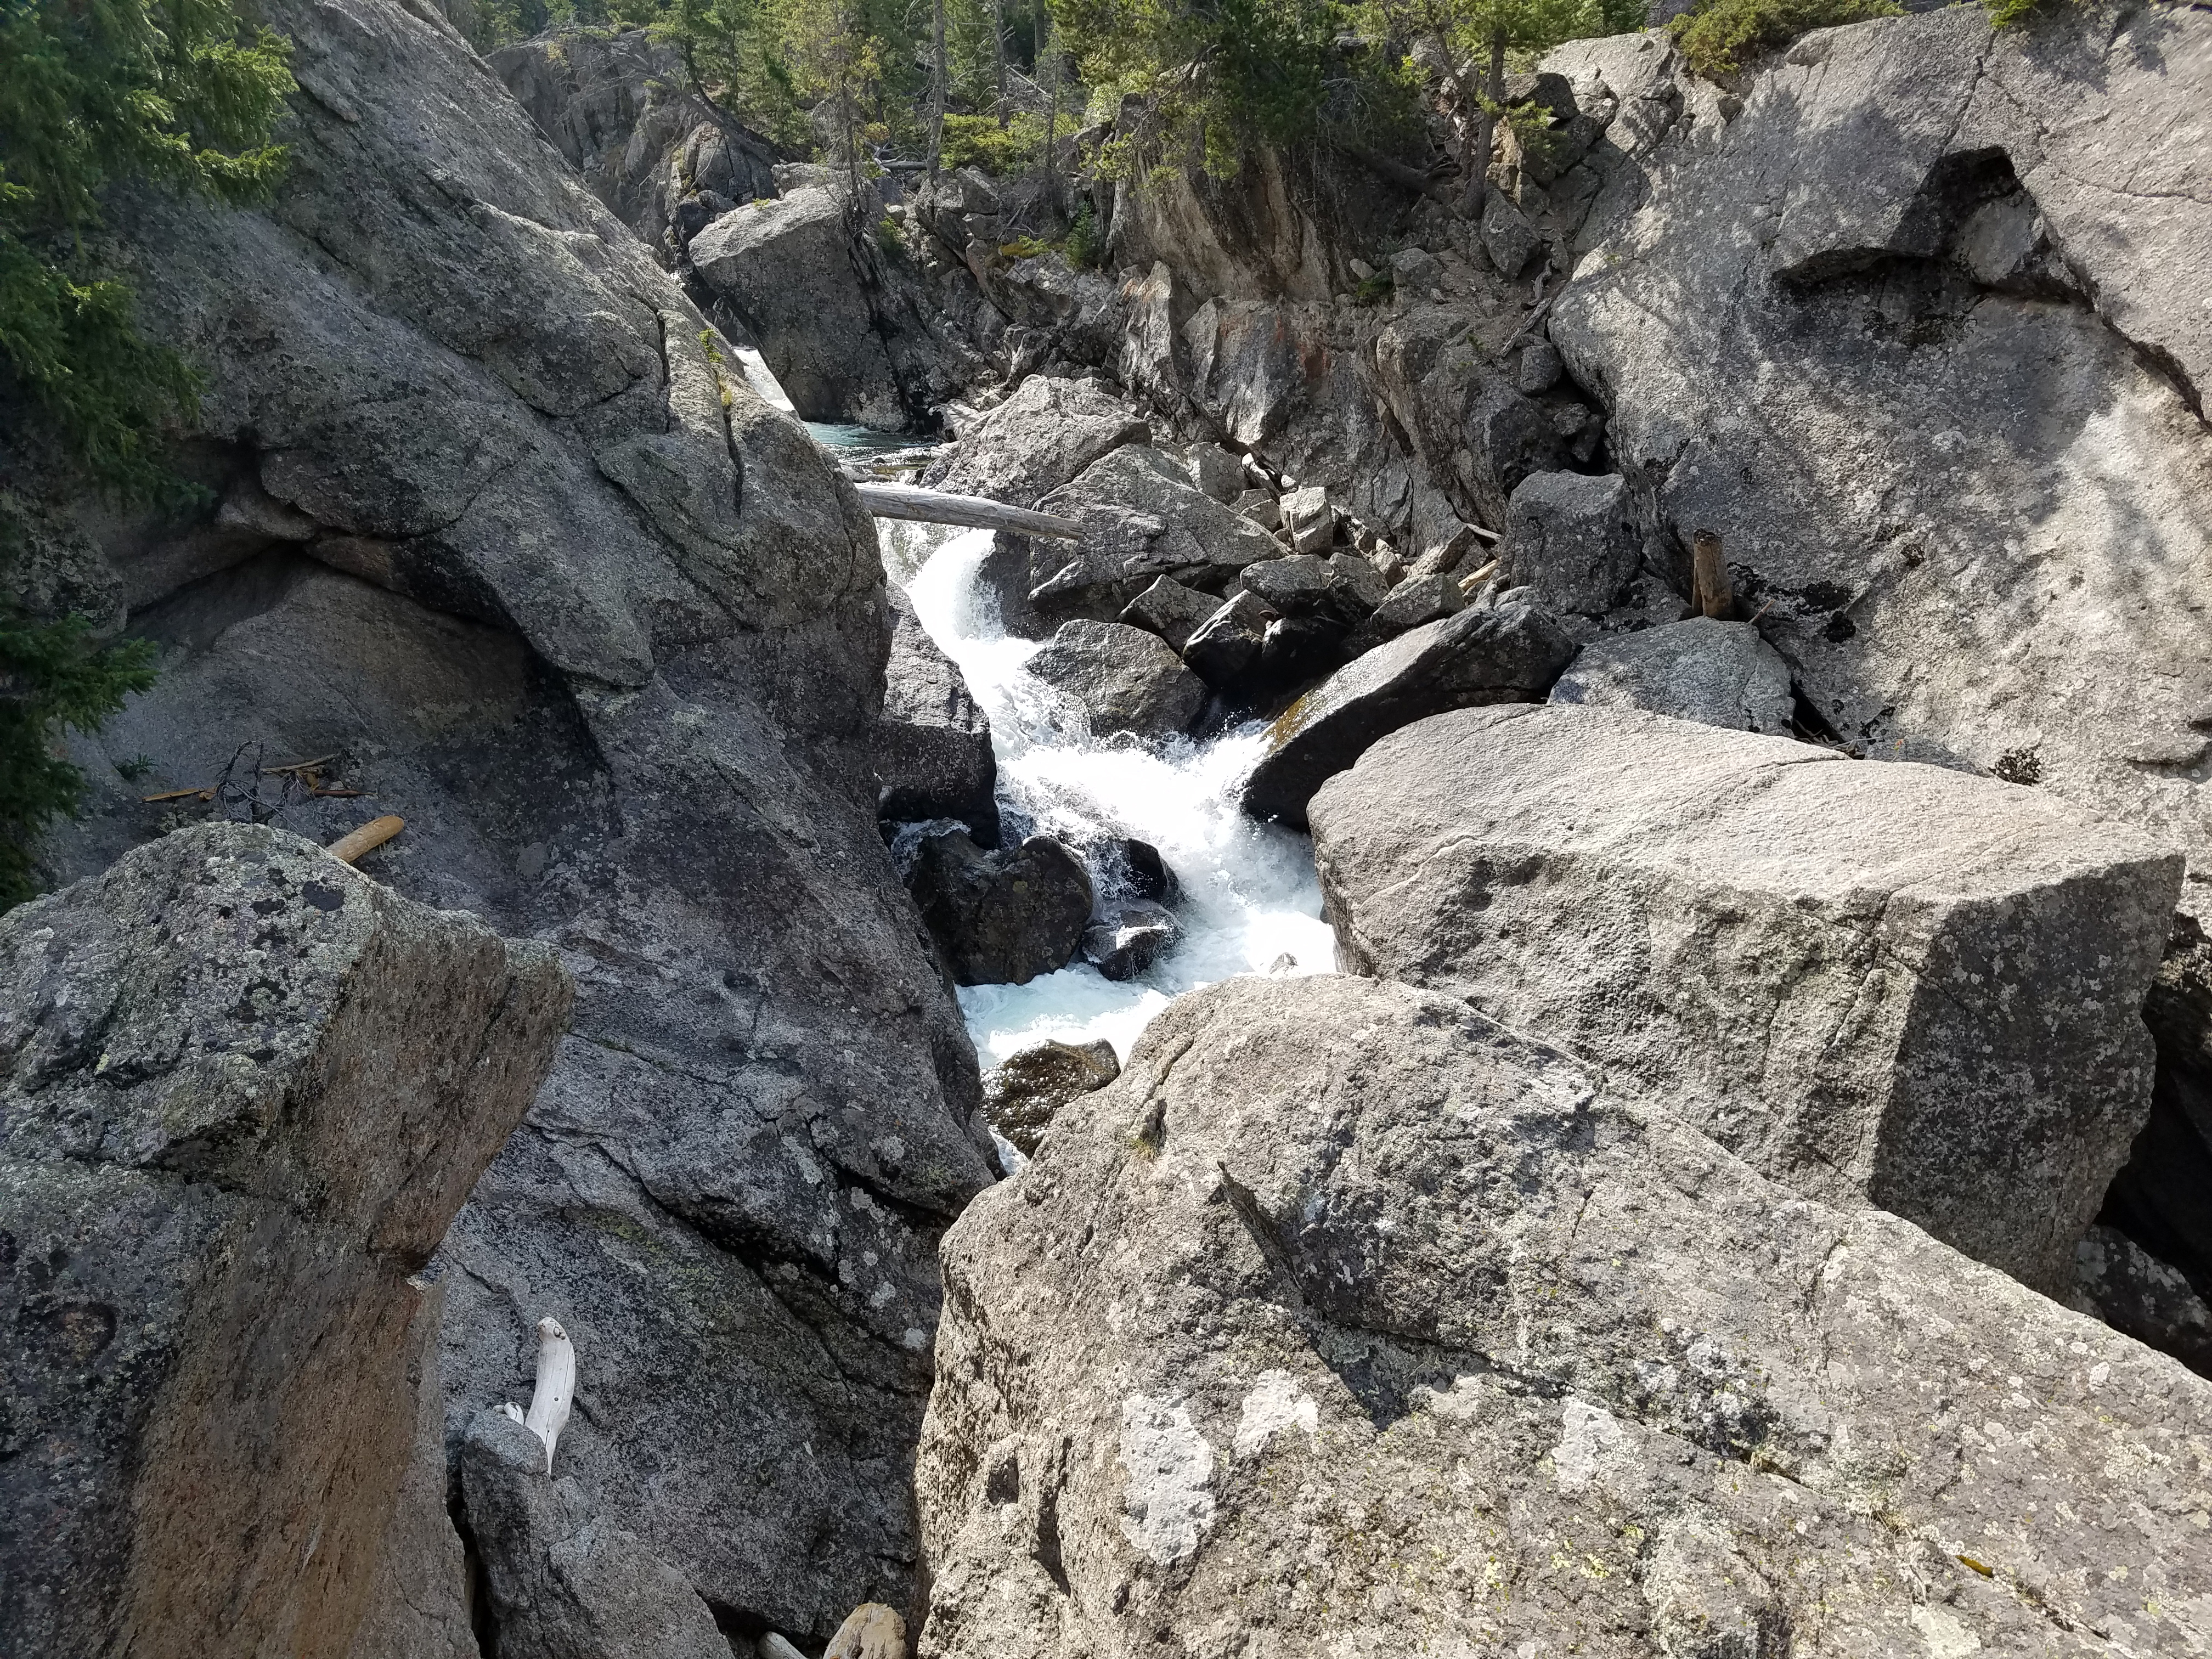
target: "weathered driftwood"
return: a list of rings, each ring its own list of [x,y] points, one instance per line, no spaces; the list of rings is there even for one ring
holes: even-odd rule
[[[327,850],[339,860],[352,864],[364,854],[393,838],[404,828],[404,819],[396,815],[386,815],[372,820],[330,845]]]
[[[1693,532],[1693,603],[1705,617],[1726,619],[1733,611],[1733,596],[1720,534],[1706,528]]]
[[[547,1468],[550,1474],[556,1441],[568,1418],[574,1389],[575,1358],[574,1347],[559,1322],[549,1316],[540,1320],[537,1327],[539,1339],[535,1389],[525,1424],[545,1443]]]
[[[907,1636],[906,1624],[902,1615],[886,1604],[865,1603],[856,1607],[842,1625],[824,1652],[823,1659],[905,1659]]]
[[[1011,506],[986,498],[951,494],[909,485],[868,483],[854,485],[862,504],[874,516],[1016,532],[1056,539],[1079,540],[1082,529],[1073,520]]]
[[[805,1659],[805,1656],[790,1642],[779,1633],[770,1631],[763,1635],[757,1644],[761,1659]]]

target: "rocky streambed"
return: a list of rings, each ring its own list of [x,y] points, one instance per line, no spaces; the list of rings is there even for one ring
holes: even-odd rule
[[[830,175],[779,163],[704,100],[655,92],[650,40],[581,34],[477,59],[435,15],[384,0],[266,7],[297,45],[296,168],[266,211],[132,218],[149,315],[208,362],[204,513],[126,526],[63,501],[27,583],[158,641],[162,679],[77,754],[94,799],[43,853],[59,892],[0,921],[0,1285],[9,1336],[0,1484],[0,1646],[36,1653],[286,1651],[364,1659],[1094,1654],[2195,1654],[2212,1644],[2212,1343],[2201,1104],[2208,1038],[2196,614],[2212,583],[2195,290],[2212,261],[2193,114],[2212,87],[2212,12],[2135,3],[1997,33],[1967,8],[1816,33],[1727,90],[1691,76],[1661,33],[1573,46],[1510,90],[1549,144],[1502,143],[1479,221],[1291,156],[1124,193],[1070,151],[1107,239],[1103,270],[1007,241],[1037,191],[964,172],[856,216]],[[796,415],[884,468],[935,417],[925,483],[1073,520],[1073,540],[873,526]],[[350,870],[319,846],[380,813],[408,827]]]

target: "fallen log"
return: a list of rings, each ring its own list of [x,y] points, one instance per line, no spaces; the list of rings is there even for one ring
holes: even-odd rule
[[[331,844],[326,850],[341,861],[352,864],[367,853],[384,844],[401,831],[405,821],[397,815],[386,815],[374,819]]]
[[[1011,506],[987,498],[951,494],[911,485],[856,483],[854,487],[863,505],[873,516],[1016,532],[1069,541],[1080,540],[1081,528],[1073,520]]]

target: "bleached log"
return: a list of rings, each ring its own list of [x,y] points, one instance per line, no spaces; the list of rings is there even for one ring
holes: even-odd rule
[[[1734,599],[1721,537],[1711,529],[1696,529],[1692,538],[1693,603],[1705,617],[1727,618],[1733,613]]]
[[[535,1387],[531,1406],[526,1414],[510,1402],[501,1406],[502,1413],[528,1427],[545,1445],[547,1474],[550,1473],[556,1442],[569,1417],[574,1387],[575,1361],[574,1347],[560,1322],[549,1316],[538,1322],[538,1346]]]
[[[988,498],[958,495],[909,485],[886,483],[855,483],[854,488],[863,505],[873,516],[1016,532],[1060,540],[1080,540],[1081,528],[1076,521],[1055,515],[1013,507]]]
[[[770,1630],[763,1635],[757,1644],[760,1659],[805,1659],[805,1656],[784,1637]]]

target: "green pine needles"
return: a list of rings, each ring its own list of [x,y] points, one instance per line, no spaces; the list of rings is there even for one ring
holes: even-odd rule
[[[193,494],[164,464],[164,434],[196,416],[200,380],[179,354],[137,331],[130,290],[105,264],[104,200],[111,188],[133,181],[233,205],[263,198],[285,161],[271,137],[295,84],[287,65],[290,44],[269,29],[245,26],[226,0],[0,0],[0,402],[43,418],[46,465],[125,503],[177,502]],[[152,681],[153,647],[140,641],[104,645],[82,615],[41,622],[0,594],[0,907],[32,891],[31,842],[48,823],[76,809],[83,780],[53,749],[63,728],[91,730]],[[10,490],[0,535],[26,520]]]

